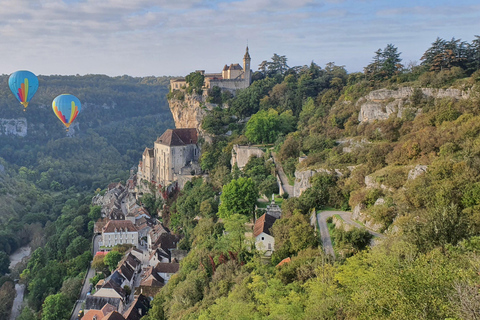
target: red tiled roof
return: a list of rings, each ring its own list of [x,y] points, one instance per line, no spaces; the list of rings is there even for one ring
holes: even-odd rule
[[[103,308],[100,310],[102,311],[104,315],[106,315],[111,312],[113,311],[117,311],[116,307],[108,303],[106,304],[105,304]]]
[[[106,315],[102,320],[125,320],[125,319],[121,314],[116,311],[112,311],[112,312]]]
[[[289,263],[291,262],[291,258],[289,257],[288,257],[284,259],[276,265],[278,266],[276,267],[282,266],[284,264]]]
[[[265,214],[256,220],[254,227],[253,232],[254,237],[256,237],[263,232],[267,234],[272,235],[271,234],[270,230],[274,223],[277,219],[271,215]]]
[[[85,313],[85,314],[82,318],[82,320],[93,320],[94,316],[97,316],[97,319],[100,320],[104,317],[104,313],[100,310],[98,310],[92,309]]]

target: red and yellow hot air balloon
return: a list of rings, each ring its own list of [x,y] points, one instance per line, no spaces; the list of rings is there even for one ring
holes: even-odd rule
[[[68,132],[70,124],[74,121],[81,110],[81,104],[78,98],[70,94],[63,94],[58,96],[53,100],[52,105],[53,110],[56,115],[60,120],[66,127]]]
[[[29,102],[33,96],[36,92],[39,84],[38,79],[35,74],[29,71],[21,70],[15,72],[10,75],[8,82],[10,88],[12,92],[17,99],[24,107],[24,112],[27,107]]]

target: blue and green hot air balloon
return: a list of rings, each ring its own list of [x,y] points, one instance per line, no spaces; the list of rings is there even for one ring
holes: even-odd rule
[[[36,92],[38,88],[38,79],[35,74],[29,71],[21,70],[22,71],[17,71],[11,74],[8,81],[9,86],[11,90],[14,95],[24,107],[24,112],[27,107],[29,102]]]
[[[75,119],[81,110],[81,104],[78,98],[70,94],[63,94],[58,96],[53,100],[52,105],[53,110],[56,115],[60,120],[66,127],[66,131],[68,131],[71,124]]]

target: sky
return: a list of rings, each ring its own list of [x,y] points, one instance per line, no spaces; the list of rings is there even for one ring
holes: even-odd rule
[[[372,60],[375,51],[390,44],[395,45],[401,53],[402,63],[406,65],[413,62],[419,63],[422,55],[438,37],[449,40],[454,37],[470,42],[480,33],[480,0],[395,0],[126,0],[0,0],[0,74],[9,74],[17,70],[27,70],[43,75],[105,74],[111,76],[183,76],[193,71],[220,72],[225,64],[241,63],[247,44],[251,55],[251,70],[256,71],[263,60],[270,60],[274,53],[287,56],[288,66],[301,66],[314,62],[322,67],[330,62],[345,66],[348,72],[362,71]]]

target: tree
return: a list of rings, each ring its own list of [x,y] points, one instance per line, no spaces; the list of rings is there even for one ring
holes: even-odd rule
[[[26,306],[22,309],[22,310],[21,314],[17,317],[17,320],[36,320],[38,319],[35,314],[33,310],[30,307]]]
[[[92,206],[88,214],[88,218],[91,220],[96,221],[101,218],[101,206]]]
[[[15,296],[16,295],[12,294],[15,290],[15,286],[13,282],[9,281],[6,281],[0,288],[0,319],[9,319]]]
[[[398,50],[393,44],[389,44],[383,49],[378,49],[375,53],[372,63],[365,68],[364,73],[372,79],[379,80],[387,79],[398,73],[403,67],[400,63],[401,62],[400,55],[401,53],[396,51]]]
[[[104,273],[108,272],[108,267],[105,263],[104,258],[105,260],[105,256],[103,255],[95,255],[92,262],[92,267],[98,272],[102,272]]]
[[[279,135],[284,135],[294,130],[296,121],[295,117],[292,115],[292,111],[288,110],[279,115],[277,111],[273,109],[262,110],[253,115],[247,123],[245,135],[252,143],[272,143],[276,141]]]
[[[194,90],[197,94],[200,94],[203,86],[204,84],[204,75],[199,72],[193,72],[188,75],[187,75],[185,79],[189,86],[188,85],[187,92],[191,94]]]
[[[51,295],[46,298],[43,304],[42,309],[42,320],[69,320],[71,307],[67,297],[62,293],[58,293],[60,294]]]
[[[60,291],[61,291],[71,303],[74,303],[75,301],[78,297],[80,293],[81,288],[83,279],[78,277],[73,277],[75,278],[69,278],[64,281],[62,287]]]
[[[284,75],[285,73],[289,68],[287,64],[287,59],[285,55],[281,56],[275,53],[274,54],[271,59],[272,61],[268,63],[268,71],[269,75],[274,75],[279,74]]]
[[[222,251],[226,252],[230,251],[237,252],[241,251],[245,246],[245,224],[248,220],[245,215],[237,214],[233,214],[225,219],[224,223],[225,227],[225,234],[216,245],[221,247]]]
[[[73,240],[67,248],[65,258],[70,259],[77,257],[76,256],[80,255],[84,252],[89,249],[90,243],[88,240],[81,236],[78,236]]]
[[[121,253],[117,251],[111,251],[106,255],[104,259],[104,263],[108,266],[111,271],[117,268],[117,266],[119,262],[122,258],[123,257],[122,253]]]
[[[9,273],[10,259],[7,253],[3,251],[0,251],[0,275],[3,274]]]
[[[223,187],[220,199],[221,203],[219,207],[218,216],[223,219],[228,217],[235,213],[248,215],[253,213],[258,195],[258,191],[252,179],[250,178],[241,178],[234,179],[228,184]]]

